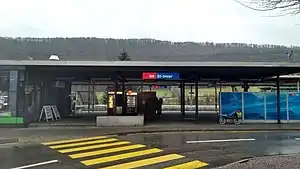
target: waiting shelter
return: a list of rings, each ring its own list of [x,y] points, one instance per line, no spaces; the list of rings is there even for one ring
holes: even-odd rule
[[[276,84],[277,89],[276,98],[276,122],[281,123],[280,84],[280,75],[290,74],[300,72],[300,63],[282,62],[182,62],[161,62],[139,61],[87,61],[41,60],[0,60],[0,85],[1,96],[7,98],[8,103],[0,109],[0,125],[17,125],[26,126],[27,124],[37,120],[40,114],[42,107],[46,105],[55,105],[60,113],[62,119],[66,117],[70,111],[71,103],[70,98],[72,82],[79,82],[91,84],[98,84],[105,83],[114,85],[111,91],[124,90],[124,85],[128,83],[136,83],[144,85],[153,81],[164,81],[179,84],[182,92],[184,93],[184,86],[187,84],[194,84],[196,97],[198,97],[198,87],[200,83],[212,83],[217,84],[229,82],[237,82],[258,81],[262,83],[266,82]],[[185,100],[182,94],[181,101],[181,113],[184,115]],[[196,99],[196,106],[195,115],[198,116],[198,99]],[[94,89],[89,87],[89,91]],[[94,99],[89,96],[89,100]],[[275,76],[275,79],[269,79]],[[125,118],[130,120],[130,117]]]

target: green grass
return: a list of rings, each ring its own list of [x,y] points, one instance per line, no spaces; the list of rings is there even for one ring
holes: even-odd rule
[[[105,93],[106,92],[96,92],[96,96],[99,102],[102,103],[102,98]]]
[[[167,89],[157,89],[155,90],[156,92],[157,97],[173,97],[174,93],[173,95],[173,92]]]

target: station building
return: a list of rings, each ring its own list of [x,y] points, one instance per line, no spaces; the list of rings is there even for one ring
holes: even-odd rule
[[[122,94],[125,95],[124,85],[133,84],[140,86],[155,83],[159,81],[165,84],[176,85],[180,86],[182,93],[184,93],[184,86],[188,84],[193,84],[196,90],[195,94],[197,98],[198,91],[198,85],[211,83],[216,85],[231,83],[242,84],[246,82],[267,83],[273,83],[277,90],[277,107],[276,111],[280,111],[280,76],[300,72],[300,64],[287,62],[211,62],[158,62],[134,61],[80,61],[44,60],[1,60],[0,65],[0,125],[12,125],[27,126],[31,123],[39,120],[43,106],[50,105],[55,105],[60,113],[61,118],[68,117],[72,103],[70,99],[72,85],[77,84],[87,84],[89,92],[94,90],[95,86],[104,84],[114,86],[110,90],[115,95],[122,89]],[[185,101],[183,94],[180,101],[181,107],[181,113],[184,117],[185,111]],[[114,103],[111,111],[115,112],[108,116],[116,116],[117,109],[117,105]],[[195,116],[197,117],[199,111],[198,104],[198,98],[196,100]],[[156,79],[142,77],[155,73]],[[93,104],[88,106],[95,106],[95,101],[94,97],[88,96],[89,100],[93,100]],[[140,110],[136,110],[136,115],[141,114]],[[112,97],[116,103],[116,96]],[[280,122],[280,117],[277,117],[277,121]],[[277,78],[269,78],[274,76]]]

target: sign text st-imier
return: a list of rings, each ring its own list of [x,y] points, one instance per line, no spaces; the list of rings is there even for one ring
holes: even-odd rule
[[[143,72],[142,78],[144,79],[142,80],[179,80],[179,73],[175,72]]]

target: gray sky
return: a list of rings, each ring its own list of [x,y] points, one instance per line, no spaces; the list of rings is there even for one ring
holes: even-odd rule
[[[0,14],[0,36],[25,37],[91,37],[132,38],[151,38],[163,40],[178,41],[193,41],[200,42],[204,41],[223,42],[239,42],[265,44],[265,43],[276,44],[289,44],[300,45],[300,26],[294,26],[300,23],[300,16],[268,17],[270,15],[274,15],[277,13],[263,13],[250,10],[243,7],[232,0],[0,0],[1,7]]]

